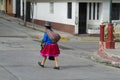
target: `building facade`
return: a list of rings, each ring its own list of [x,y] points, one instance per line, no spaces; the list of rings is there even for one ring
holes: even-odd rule
[[[13,3],[15,1],[13,0],[3,0],[5,1],[6,13],[9,15],[14,16],[13,12],[14,8],[15,7]]]
[[[53,28],[57,29],[61,31],[67,32],[73,34],[99,34],[99,28],[101,23],[104,22],[109,22],[110,15],[109,17],[110,11],[110,0],[50,0],[52,1],[46,0],[27,0],[26,10],[26,15],[27,19],[29,19],[28,21],[33,18],[35,23],[37,24],[44,25],[45,20],[46,21],[50,21],[52,24]],[[13,0],[13,5],[14,5],[13,10],[13,14],[14,14],[19,17],[21,16],[24,17],[24,11],[23,4],[24,6],[23,0]],[[112,20],[115,21],[119,21],[120,19],[120,0],[113,0],[112,3]],[[15,4],[19,4],[17,3],[22,3],[19,5],[15,5]],[[34,2],[29,2],[32,1]]]
[[[5,13],[6,11],[6,6],[5,5],[6,1],[4,0],[0,0],[0,11],[1,13]]]

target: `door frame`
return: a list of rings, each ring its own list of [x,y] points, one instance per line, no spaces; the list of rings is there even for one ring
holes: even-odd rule
[[[21,0],[16,0],[16,12],[15,17],[19,17],[17,18],[21,17]]]
[[[86,2],[80,2],[78,3],[78,16],[80,16],[78,17],[78,34],[86,34],[87,33],[87,3]],[[81,6],[85,6],[85,11],[84,11],[85,13],[80,13],[80,4],[83,4],[83,5],[81,5]],[[85,20],[85,21],[81,21],[81,18],[85,18],[85,19],[82,19],[82,20]],[[83,12],[83,8],[81,8],[81,12]],[[85,14],[84,16],[81,16],[81,15]],[[84,29],[84,31],[79,31]],[[80,21],[81,21],[81,22]],[[82,23],[82,24],[81,24]],[[82,26],[82,27],[81,26]]]

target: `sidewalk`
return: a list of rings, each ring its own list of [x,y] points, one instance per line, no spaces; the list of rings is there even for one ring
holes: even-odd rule
[[[87,36],[87,37],[82,36],[82,37],[71,35],[73,34],[68,33],[55,30],[53,30],[61,35],[61,41],[66,41],[73,40],[77,40],[85,42],[89,41],[92,42],[97,41],[98,42],[99,41],[99,37],[95,37],[89,36],[91,37]],[[17,23],[24,26],[24,21],[18,18],[12,17],[8,15],[2,15],[4,16],[0,16],[0,18],[2,18],[8,21],[14,22],[18,22]],[[37,30],[41,32],[44,32],[45,28],[44,30],[44,27],[33,23],[27,22],[25,27],[27,27],[31,28],[35,30]],[[38,38],[39,40],[40,34],[37,34],[33,36],[37,39]]]
[[[105,49],[100,49],[96,50],[96,53],[95,51],[93,56],[91,56],[91,59],[97,62],[104,63],[108,65],[114,66],[115,67],[119,67],[120,69],[120,42],[115,42],[115,49],[106,49],[104,48]],[[80,42],[85,41],[90,41],[88,42],[93,41],[97,41],[98,42],[99,41],[99,37],[80,37],[72,35],[68,33],[63,32],[55,30],[55,32],[56,32],[60,33],[61,37],[61,41],[77,40],[78,40],[82,41]],[[42,26],[27,22],[26,28],[27,27],[43,32],[44,32],[44,27],[42,27]],[[22,25],[24,25],[23,21],[20,19],[8,16],[9,15],[4,15],[6,16],[1,16],[1,18],[3,18],[9,21],[14,21]],[[33,36],[37,37],[35,38],[37,39],[38,38],[39,40],[39,36],[41,35],[37,34]],[[103,48],[104,46],[105,46],[104,44]]]
[[[115,67],[120,68],[120,42],[115,42],[115,49],[105,49],[107,48],[100,49],[96,52],[95,52],[93,56],[91,56],[91,59],[97,62],[103,63],[107,65]],[[104,44],[104,46],[105,46],[105,45]]]

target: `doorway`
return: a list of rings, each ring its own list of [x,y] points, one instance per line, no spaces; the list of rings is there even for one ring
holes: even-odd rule
[[[26,5],[26,21],[30,22],[31,20],[30,16],[31,12],[31,2],[27,2]]]
[[[79,29],[78,27],[79,31],[79,34],[86,34],[86,30],[87,16],[87,3],[79,3]]]
[[[10,15],[13,15],[13,1],[11,0],[6,0],[6,13]]]
[[[20,12],[21,14],[20,10],[21,11],[20,7],[21,9],[21,4],[20,0],[16,0],[16,12],[15,17],[21,18],[20,17]]]
[[[31,7],[31,2],[26,2],[26,21],[30,22],[31,20],[31,9],[30,11]],[[23,20],[24,18],[24,1],[23,3]]]

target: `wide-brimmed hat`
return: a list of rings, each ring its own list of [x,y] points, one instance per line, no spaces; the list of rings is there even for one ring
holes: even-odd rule
[[[51,27],[51,23],[48,21],[46,21],[45,24],[46,27]]]

